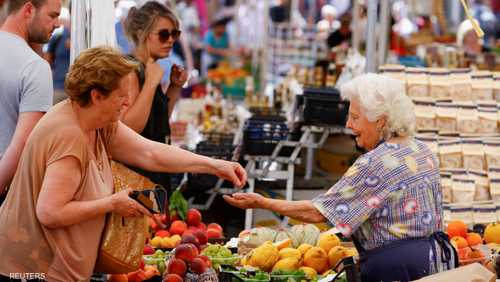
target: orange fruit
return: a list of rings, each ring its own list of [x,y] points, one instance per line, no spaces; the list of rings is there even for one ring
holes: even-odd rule
[[[447,233],[450,238],[457,236],[459,236],[465,238],[467,237],[467,226],[464,222],[457,220],[458,221],[453,221],[448,224],[447,229]]]
[[[469,246],[467,240],[462,237],[458,236],[455,236],[450,239],[450,241],[455,244],[452,245],[456,246],[458,249],[467,248]]]
[[[468,248],[462,248],[457,250],[457,255],[458,253],[459,260],[463,260],[467,259],[468,252],[470,251],[470,248],[466,247]]]
[[[469,246],[473,246],[482,244],[483,242],[482,237],[477,233],[468,233],[466,239],[469,245]]]
[[[472,250],[468,251],[466,256],[468,260],[469,259],[473,259],[482,258],[484,257],[484,254],[479,250]]]

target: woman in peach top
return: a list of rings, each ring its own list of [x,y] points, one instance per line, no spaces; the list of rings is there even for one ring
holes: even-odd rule
[[[130,190],[114,193],[109,158],[152,171],[210,173],[231,181],[240,188],[246,182],[246,173],[239,164],[200,156],[178,148],[145,139],[118,121],[122,109],[128,105],[129,81],[137,65],[110,48],[100,47],[84,51],[76,60],[66,76],[65,91],[70,98],[54,106],[42,119],[34,129],[28,140],[8,195],[0,211],[0,280],[15,273],[14,278],[33,278],[33,276],[22,276],[26,273],[39,273],[38,277],[50,281],[82,281],[89,280],[95,265],[106,213],[114,212],[127,217],[141,216],[149,212],[128,196]]]

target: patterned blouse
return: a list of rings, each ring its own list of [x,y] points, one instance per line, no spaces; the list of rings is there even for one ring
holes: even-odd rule
[[[354,163],[340,180],[324,194],[313,199],[313,205],[346,237],[355,236],[366,250],[382,246],[395,240],[409,238],[429,236],[434,232],[441,229],[442,211],[442,195],[441,191],[438,160],[425,144],[413,138],[406,144],[382,143],[371,151],[363,155]]]

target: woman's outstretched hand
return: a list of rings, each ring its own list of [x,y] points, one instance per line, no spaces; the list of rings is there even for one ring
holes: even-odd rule
[[[264,201],[267,199],[262,196],[262,195],[255,193],[235,193],[230,196],[228,195],[224,195],[223,197],[226,201],[227,202],[232,205],[239,208],[244,209],[263,208],[264,206]]]

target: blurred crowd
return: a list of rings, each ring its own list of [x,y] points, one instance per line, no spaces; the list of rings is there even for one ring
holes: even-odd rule
[[[317,34],[317,40],[323,42],[326,48],[342,47],[348,49],[353,32],[361,34],[361,46],[365,43],[367,22],[366,7],[366,0],[359,0],[358,30],[354,31],[351,8],[353,4],[351,0],[301,0],[296,2],[297,6],[292,8],[292,0],[273,0],[265,5],[264,1],[254,0],[239,1],[231,0],[152,0],[162,3],[176,12],[180,22],[181,37],[174,44],[171,55],[158,61],[164,70],[162,85],[168,86],[171,66],[175,64],[183,66],[187,71],[190,78],[206,75],[207,70],[216,67],[221,61],[248,57],[251,52],[264,47],[265,19],[264,15],[268,14],[272,25],[279,26],[284,25],[299,29],[314,29]],[[476,37],[469,22],[465,22],[456,29],[457,45],[463,47],[468,52],[480,52],[497,47],[500,34],[500,0],[473,0],[470,5],[472,14],[486,34],[482,40]],[[70,41],[70,14],[67,6],[61,10],[61,26],[54,34],[51,40],[43,49],[43,57],[51,63],[53,73],[56,96],[64,88],[64,77],[69,65]],[[398,42],[416,32],[427,29],[436,31],[436,22],[430,17],[417,15],[411,12],[409,1],[398,0],[393,3],[391,13],[391,50],[400,55],[405,55],[405,49]],[[126,19],[131,8],[141,6],[149,0],[115,0],[116,23],[115,27],[117,44],[124,53],[131,54],[134,50],[134,44],[127,38],[125,30]],[[0,24],[6,13],[6,0],[0,0]]]

